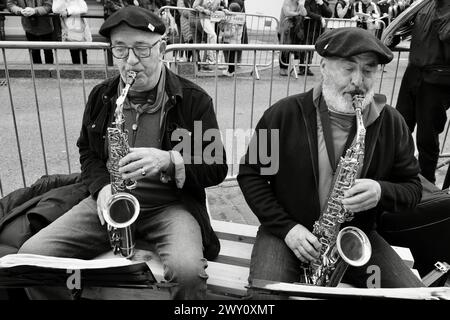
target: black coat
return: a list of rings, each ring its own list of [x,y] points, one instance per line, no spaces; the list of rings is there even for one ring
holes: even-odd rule
[[[217,141],[222,148],[222,163],[205,164],[203,157],[203,150],[208,146],[209,142],[202,139],[203,133],[209,129],[219,129],[214,111],[212,99],[204,90],[192,82],[177,75],[166,69],[166,91],[169,98],[167,103],[164,107],[166,111],[161,130],[161,150],[172,150],[180,141],[171,141],[172,132],[177,129],[184,129],[191,133],[191,154],[183,154],[184,158],[191,158],[191,164],[185,163],[186,180],[182,189],[177,189],[183,202],[194,217],[198,221],[201,228],[205,255],[206,259],[214,259],[218,254],[220,247],[218,239],[211,227],[205,201],[206,197],[204,188],[219,184],[225,179],[228,169],[225,152],[221,141]],[[96,86],[90,93],[84,114],[81,132],[77,144],[79,148],[82,180],[87,186],[91,195],[96,198],[99,191],[106,185],[110,183],[110,176],[106,167],[106,163],[108,156],[105,141],[107,128],[113,122],[119,75]],[[194,130],[194,121],[200,121],[202,126],[201,137]],[[195,164],[194,158],[201,160],[201,164]],[[200,145],[202,150],[196,150],[195,145]],[[202,152],[202,154],[194,154],[194,152]]]
[[[265,134],[261,129],[266,129],[269,135],[273,129],[279,130],[279,150],[278,171],[273,175],[260,175],[261,169],[269,165],[262,165],[260,157],[252,165],[248,151],[240,167],[237,179],[247,202],[262,224],[275,235],[283,239],[291,228],[300,223],[310,230],[320,214],[318,187],[318,151],[316,109],[313,103],[313,89],[305,93],[288,97],[278,102],[267,110],[257,124],[256,131]],[[382,211],[398,212],[415,207],[420,200],[422,188],[418,175],[420,166],[414,156],[414,143],[408,128],[400,114],[393,107],[385,106],[377,120],[367,128],[365,157],[361,177],[373,179],[381,184],[381,198],[377,207],[365,212],[356,214],[351,223],[366,231],[375,228],[376,214]],[[250,146],[256,143],[258,138],[253,136]],[[276,152],[271,145],[268,152]]]
[[[81,181],[79,173],[68,175],[56,175],[44,176],[29,187],[21,188],[12,192],[0,200],[0,257],[9,254],[16,253],[25,241],[69,210],[75,205],[89,195],[87,188]]]

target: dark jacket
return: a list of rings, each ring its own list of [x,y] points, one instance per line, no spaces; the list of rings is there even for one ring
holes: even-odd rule
[[[306,42],[305,44],[315,44],[315,42],[319,36],[323,31],[321,23],[322,16],[324,18],[331,18],[333,13],[329,6],[328,1],[324,0],[322,5],[318,5],[315,0],[306,0],[305,4],[305,8],[307,12],[307,16],[311,19],[304,19],[304,26]]]
[[[43,17],[50,13],[52,9],[52,0],[7,0],[7,6],[9,11],[19,16],[21,10],[27,7],[35,8],[36,12],[33,16],[27,17],[22,16],[21,21],[24,31],[31,34],[36,35],[43,35],[48,34],[53,32],[53,25],[51,17]]]
[[[314,222],[318,219],[320,212],[318,189],[318,151],[316,109],[313,104],[312,91],[285,98],[278,102],[266,111],[256,127],[256,132],[266,134],[258,129],[267,129],[267,135],[274,129],[279,130],[279,142],[278,171],[271,175],[262,175],[260,170],[269,165],[262,165],[260,159],[251,165],[248,150],[240,169],[237,179],[247,202],[262,224],[275,235],[283,239],[291,228],[299,223],[311,230]],[[376,214],[384,210],[395,212],[414,207],[420,200],[422,187],[418,176],[419,170],[418,162],[414,157],[414,144],[410,133],[403,119],[395,109],[385,106],[377,120],[367,128],[365,157],[361,177],[377,180],[381,186],[381,198],[377,207],[365,212],[355,214],[355,218],[349,223],[367,231],[375,227]],[[254,135],[249,148],[253,148],[258,138]],[[274,151],[270,145],[263,154]]]
[[[69,210],[75,205],[89,195],[86,187],[81,181],[79,173],[77,174],[43,176],[32,185],[28,187],[21,188],[12,192],[0,200],[0,257],[7,254],[16,253],[25,241]]]
[[[225,151],[220,140],[219,142],[222,147],[222,164],[206,164],[202,158],[204,148],[209,145],[208,141],[202,141],[203,133],[209,129],[219,129],[214,111],[212,99],[205,91],[195,84],[177,75],[166,69],[166,89],[169,99],[164,107],[166,111],[162,126],[161,141],[163,150],[172,150],[180,141],[171,141],[171,133],[177,129],[184,129],[191,133],[191,141],[192,151],[202,154],[183,154],[183,158],[190,157],[191,164],[185,163],[186,180],[182,189],[177,189],[182,200],[199,223],[202,230],[205,257],[210,260],[216,257],[220,248],[219,242],[210,224],[205,202],[206,197],[204,188],[216,185],[223,181],[227,174],[228,167],[226,163]],[[106,167],[106,163],[108,156],[105,144],[106,130],[113,120],[119,80],[119,75],[103,82],[95,87],[90,93],[84,114],[81,132],[77,144],[79,148],[82,177],[82,181],[86,184],[91,195],[96,198],[99,191],[106,185],[110,183],[110,176]],[[202,127],[201,137],[194,131],[194,121],[201,121]],[[201,160],[201,164],[194,164],[194,157]],[[201,150],[195,150],[197,145],[202,146]]]
[[[412,30],[411,47],[409,58],[410,63],[417,67],[421,67],[433,65],[446,66],[450,70],[450,2],[443,0],[431,0],[417,13]]]

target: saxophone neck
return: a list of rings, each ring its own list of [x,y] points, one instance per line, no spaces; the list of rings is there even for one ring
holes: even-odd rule
[[[361,94],[354,94],[352,98],[352,102],[356,117],[357,131],[358,132],[364,128],[363,118],[362,116],[363,106],[363,102],[365,97]]]
[[[126,83],[125,81],[125,86],[122,90],[120,96],[117,98],[116,103],[115,118],[115,122],[116,126],[120,126],[123,122],[123,105],[125,101],[127,94],[134,82],[137,75],[137,73],[133,71],[128,71],[127,74]]]

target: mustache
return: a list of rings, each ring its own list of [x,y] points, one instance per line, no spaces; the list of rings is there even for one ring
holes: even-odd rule
[[[343,94],[350,94],[352,97],[356,95],[360,95],[364,96],[368,90],[364,91],[360,88],[354,88],[356,89],[345,91],[344,90]]]

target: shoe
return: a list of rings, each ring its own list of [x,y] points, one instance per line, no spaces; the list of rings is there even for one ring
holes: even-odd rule
[[[280,69],[280,76],[287,76],[288,74],[287,69]]]
[[[314,73],[309,69],[311,68],[307,68],[307,72],[306,72],[308,76],[314,76]]]
[[[228,77],[232,77],[236,74],[234,72],[230,73],[230,72],[227,71],[229,70],[224,70],[222,73],[223,75]]]
[[[302,75],[301,76],[305,75],[305,68],[303,67],[299,67],[298,75]]]

